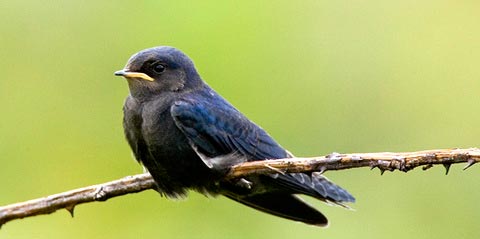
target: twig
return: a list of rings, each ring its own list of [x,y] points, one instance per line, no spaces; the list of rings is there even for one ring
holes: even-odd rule
[[[425,170],[436,164],[441,164],[445,166],[447,175],[451,164],[467,162],[465,169],[480,161],[480,149],[476,148],[470,148],[468,149],[443,149],[396,153],[389,152],[373,153],[363,153],[345,154],[333,153],[325,156],[306,158],[291,158],[274,160],[250,162],[237,165],[232,168],[226,178],[235,178],[253,174],[262,174],[277,173],[281,171],[285,173],[306,172],[322,172],[330,170],[341,170],[362,167],[379,168],[382,174],[385,171],[392,171],[397,170],[406,172],[420,166]]]
[[[430,150],[414,152],[394,153],[387,152],[379,153],[369,153],[345,154],[333,153],[325,156],[308,158],[292,158],[262,161],[244,163],[232,167],[229,173],[225,177],[226,181],[254,174],[260,174],[304,172],[318,172],[322,173],[329,170],[339,170],[362,167],[379,168],[381,172],[398,170],[406,172],[420,166],[425,170],[430,168],[434,165],[441,164],[445,166],[447,175],[451,164],[467,162],[465,169],[480,161],[480,149],[472,148],[468,149],[454,149]],[[33,200],[0,207],[0,226],[12,220],[44,214],[49,214],[61,209],[67,209],[73,217],[74,207],[79,204],[97,201],[105,201],[110,198],[155,188],[155,183],[149,174],[139,174],[114,181],[82,188]]]
[[[74,207],[80,204],[97,201],[105,201],[110,198],[127,194],[140,192],[149,189],[153,189],[155,185],[154,181],[149,174],[138,174],[140,175],[129,176],[122,179],[109,182],[77,189],[57,194],[51,195],[46,197],[0,207],[0,226],[11,220],[39,215],[52,213],[60,209],[67,209],[73,217],[74,213]]]

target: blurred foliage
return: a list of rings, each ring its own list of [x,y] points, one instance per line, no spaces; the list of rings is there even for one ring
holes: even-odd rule
[[[125,81],[112,75],[115,70],[121,69],[130,55],[141,49],[158,45],[170,45],[180,48],[192,57],[204,79],[248,116],[267,130],[284,146],[297,155],[306,156],[321,155],[333,152],[411,151],[424,149],[479,146],[480,114],[477,110],[480,86],[480,3],[476,1],[340,1],[309,0],[301,1],[63,1],[0,1],[0,100],[2,108],[0,122],[0,205],[36,198],[141,172],[141,168],[132,158],[124,138],[121,123],[123,101],[128,91]],[[464,172],[454,165],[449,176],[445,176],[443,168],[437,167],[425,172],[419,170],[406,174],[396,172],[383,175],[364,169],[328,172],[327,176],[346,188],[357,197],[358,202],[352,205],[355,211],[332,207],[307,198],[330,217],[331,225],[325,230],[263,214],[223,198],[209,199],[194,193],[184,201],[169,201],[153,192],[125,196],[103,203],[94,203],[77,207],[74,220],[64,211],[9,223],[0,230],[1,239],[36,238],[313,238],[480,238],[476,222],[480,211],[479,170],[476,166]]]

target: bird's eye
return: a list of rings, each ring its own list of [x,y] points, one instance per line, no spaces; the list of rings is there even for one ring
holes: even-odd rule
[[[166,70],[166,66],[160,63],[154,63],[152,66],[153,71],[156,73],[161,73],[165,71]]]

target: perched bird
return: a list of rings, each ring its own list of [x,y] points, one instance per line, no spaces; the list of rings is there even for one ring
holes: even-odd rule
[[[143,50],[133,55],[128,61],[124,69],[115,72],[115,76],[122,76],[127,79],[130,92],[123,107],[124,115],[123,127],[127,140],[136,158],[150,172],[158,187],[157,191],[170,198],[184,197],[189,189],[208,195],[222,195],[248,206],[277,216],[318,226],[328,225],[328,219],[320,212],[299,198],[296,194],[304,194],[326,202],[342,205],[347,202],[355,202],[353,196],[321,175],[298,173],[250,176],[235,181],[222,179],[229,167],[242,162],[293,157],[290,153],[282,147],[261,128],[247,118],[211,88],[202,80],[190,58],[179,50],[169,46],[161,46]]]

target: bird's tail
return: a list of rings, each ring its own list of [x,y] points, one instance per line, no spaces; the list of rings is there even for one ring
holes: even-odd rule
[[[328,219],[320,212],[306,203],[301,199],[294,195],[277,193],[266,193],[248,196],[224,195],[236,201],[261,211],[267,213],[288,219],[298,221],[317,226],[324,226],[328,225]]]
[[[283,188],[289,190],[295,194],[304,194],[318,199],[323,201],[340,205],[344,206],[344,202],[345,203],[355,202],[355,198],[349,193],[346,190],[335,184],[322,175],[315,173],[309,175],[302,173],[293,173],[289,174],[282,174],[272,175],[273,180],[278,186]]]
[[[322,213],[311,206],[294,194],[304,194],[318,199],[325,202],[332,203],[346,207],[344,203],[355,202],[355,198],[344,189],[336,185],[323,176],[318,174],[309,175],[301,173],[294,173],[292,174],[276,174],[269,176],[263,175],[260,181],[264,188],[266,185],[264,192],[247,194],[235,193],[224,193],[224,195],[236,201],[261,211],[288,219],[298,221],[317,226],[324,226],[328,225],[328,220]]]

